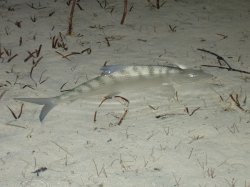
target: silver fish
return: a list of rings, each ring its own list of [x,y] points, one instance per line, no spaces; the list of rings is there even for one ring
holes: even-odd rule
[[[64,102],[72,102],[78,99],[83,98],[85,99],[90,96],[101,94],[110,95],[114,95],[128,89],[136,90],[138,87],[143,88],[148,87],[152,85],[164,83],[170,83],[180,79],[184,81],[187,80],[193,81],[212,77],[212,75],[205,72],[201,70],[187,69],[183,69],[178,66],[174,65],[148,65],[140,66],[112,65],[104,66],[100,69],[102,73],[101,75],[96,77],[81,84],[69,91],[62,94],[58,96],[47,98],[14,98],[16,100],[38,104],[43,106],[39,118],[41,122],[42,122],[48,113],[58,104]]]

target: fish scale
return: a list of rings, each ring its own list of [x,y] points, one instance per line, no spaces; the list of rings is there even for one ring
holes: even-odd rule
[[[85,99],[90,96],[101,94],[104,96],[111,95],[122,92],[130,87],[136,91],[140,87],[144,89],[145,87],[149,87],[152,85],[159,84],[180,79],[192,81],[196,79],[207,78],[213,77],[210,74],[206,73],[201,70],[187,69],[182,69],[175,65],[150,65],[136,66],[114,65],[109,65],[101,67],[102,74],[96,77],[81,84],[67,92],[55,97],[47,98],[14,98],[16,100],[38,104],[43,106],[39,118],[41,122],[42,122],[48,113],[58,104],[64,102],[72,102],[78,99]]]

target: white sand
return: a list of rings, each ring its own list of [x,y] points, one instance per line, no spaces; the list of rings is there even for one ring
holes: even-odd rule
[[[125,19],[125,25],[120,25],[124,1],[109,1],[105,10],[95,1],[79,1],[83,11],[76,7],[74,19],[73,36],[66,36],[69,8],[64,1],[39,1],[22,0],[16,1],[0,0],[0,42],[2,54],[0,66],[0,94],[5,92],[0,101],[0,186],[81,186],[172,187],[250,187],[250,112],[240,110],[228,95],[238,96],[240,104],[245,110],[250,110],[250,75],[214,68],[203,67],[204,71],[214,75],[214,79],[198,84],[185,84],[175,85],[179,100],[167,98],[163,87],[156,90],[137,90],[129,97],[125,94],[120,94],[131,101],[128,114],[120,126],[116,125],[117,121],[110,113],[121,114],[124,108],[116,101],[108,101],[100,108],[96,123],[93,122],[93,115],[100,101],[99,97],[93,97],[88,100],[80,100],[68,105],[59,105],[49,113],[42,126],[38,119],[41,107],[34,104],[25,103],[21,117],[15,121],[7,105],[18,115],[22,102],[13,101],[14,97],[49,97],[61,94],[60,87],[67,82],[64,89],[69,89],[99,74],[99,69],[106,61],[110,64],[179,64],[193,68],[200,68],[202,64],[219,65],[214,56],[195,50],[200,47],[220,54],[235,68],[249,71],[250,45],[250,0],[208,0],[169,0],[158,10],[150,5],[146,0],[129,0],[129,7],[134,6]],[[59,35],[60,31],[69,50],[51,48],[51,38]],[[81,51],[90,47],[93,53],[69,56],[70,61],[61,57],[56,51],[65,54]],[[24,60],[29,55],[27,51],[33,52],[42,43],[41,55],[24,62]],[[37,60],[41,56],[43,57],[33,71],[33,81],[29,76],[32,65],[32,59]],[[9,62],[4,48],[11,51],[11,56],[19,54]],[[48,169],[37,176],[33,171],[45,166]],[[190,113],[197,107],[201,107],[190,116],[184,111],[187,106]],[[162,119],[155,119],[155,115],[169,113]],[[40,84],[39,80],[43,71],[42,81],[48,76],[48,80]],[[21,29],[15,25],[16,20],[21,22]],[[170,30],[169,25],[176,28],[176,33]],[[30,8],[32,2],[34,7],[43,8],[38,10]],[[19,46],[19,37],[22,37],[22,45]],[[110,47],[108,47],[105,37],[110,41]],[[36,22],[31,22],[31,18],[37,18]],[[151,109],[148,105],[154,106],[157,110]],[[27,87],[23,85],[31,85],[33,89]],[[55,10],[53,16],[48,15]],[[14,12],[7,10],[13,8]]]

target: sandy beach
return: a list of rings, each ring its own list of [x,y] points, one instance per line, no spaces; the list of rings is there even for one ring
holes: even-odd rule
[[[128,10],[124,24],[120,24],[123,14],[124,2],[111,0],[81,0],[76,3],[73,19],[72,35],[68,35],[69,14],[73,2],[58,0],[51,1],[25,0],[0,0],[0,186],[5,187],[52,187],[56,186],[89,187],[250,187],[250,29],[250,0],[210,0],[161,0],[158,9],[155,0],[128,0]],[[101,74],[99,69],[104,65],[165,65],[174,64],[181,67],[196,70],[201,69],[212,77],[193,81],[179,75],[168,81],[169,86],[157,85],[147,85],[130,90],[127,84],[127,91],[118,94],[120,98],[108,99],[98,108],[103,98],[113,92],[97,95],[91,95],[86,99],[79,99],[71,103],[62,102],[49,112],[42,124],[38,119],[42,106],[14,100],[14,98],[47,98],[59,95]],[[128,106],[121,97],[130,101]]]

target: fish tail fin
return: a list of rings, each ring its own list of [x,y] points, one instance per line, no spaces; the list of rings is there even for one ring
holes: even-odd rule
[[[23,101],[25,102],[34,103],[40,105],[44,105],[39,116],[40,122],[43,122],[44,119],[49,112],[58,104],[59,100],[57,97],[53,97],[49,98],[15,98],[15,100]]]

